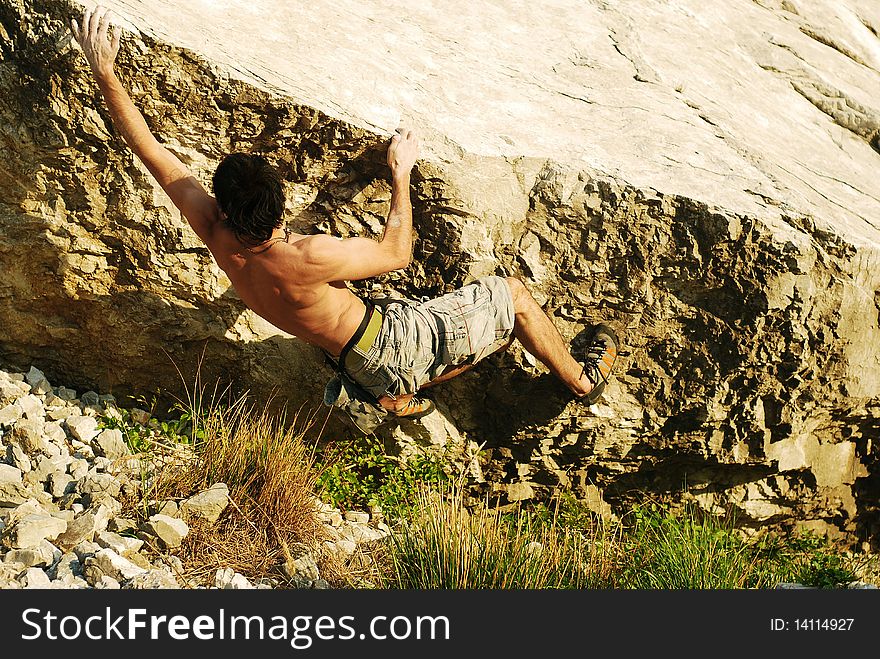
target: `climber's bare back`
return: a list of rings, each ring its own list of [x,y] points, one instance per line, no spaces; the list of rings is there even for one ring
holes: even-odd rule
[[[218,222],[213,226],[205,242],[218,264],[228,276],[237,294],[250,309],[279,329],[320,347],[336,357],[358,327],[365,313],[365,305],[346,285],[345,281],[321,281],[325,274],[319,264],[314,263],[314,244],[320,241],[336,239],[324,234],[312,236],[291,234],[287,241],[279,240],[268,247],[262,246],[249,250],[227,229]]]
[[[112,28],[108,8],[85,9],[81,21],[71,20],[71,30],[90,66],[117,131],[144,164],[223,269],[243,302],[254,312],[283,331],[318,346],[336,356],[355,333],[365,314],[365,304],[346,287],[346,281],[365,279],[406,267],[412,258],[412,209],[410,199],[410,173],[418,157],[418,139],[413,131],[400,128],[391,138],[386,157],[391,173],[391,205],[381,241],[360,237],[338,239],[327,234],[290,236],[285,243],[283,230],[276,228],[269,240],[249,250],[228,226],[215,197],[209,195],[185,164],[156,138],[114,72],[114,63],[120,47],[120,29]],[[276,227],[283,225],[279,217]]]

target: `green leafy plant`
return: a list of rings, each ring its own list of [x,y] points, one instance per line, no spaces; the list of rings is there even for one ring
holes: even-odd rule
[[[830,540],[813,532],[802,532],[789,537],[772,536],[762,539],[755,547],[756,555],[773,566],[777,581],[793,582],[816,588],[835,588],[857,579],[858,567],[868,559],[845,555],[839,551]]]
[[[327,454],[319,461],[318,468],[320,472],[317,482],[318,494],[341,509],[363,509],[378,505],[387,517],[396,518],[414,504],[417,489],[420,484],[439,485],[449,481],[450,477],[444,469],[442,456],[434,456],[425,452],[414,456],[405,461],[386,452],[380,440],[374,436],[368,436],[345,445],[341,450]]]
[[[718,516],[705,513],[695,503],[687,503],[681,511],[673,512],[653,504],[633,508],[625,535],[629,560],[622,568],[622,586],[634,588],[695,588],[710,589],[773,588],[781,582],[792,582],[819,588],[835,588],[856,579],[858,560],[841,552],[826,538],[807,533],[785,536],[763,536],[757,539],[746,538],[735,530],[735,515]]]
[[[147,426],[141,424],[134,421],[131,410],[123,408],[114,408],[114,413],[107,412],[99,418],[99,427],[103,429],[110,428],[120,430],[127,445],[133,453],[144,453],[152,450],[154,441],[161,438],[166,441],[181,444],[190,444],[195,440],[204,439],[204,430],[194,423],[193,413],[181,404],[176,404],[171,411],[177,414],[164,420],[151,419]]]
[[[732,516],[725,518],[703,513],[696,504],[687,504],[678,514],[662,509],[654,503],[634,508],[626,535],[626,541],[631,559],[623,568],[623,581],[627,587],[643,589],[736,589],[769,585],[769,574],[746,541],[733,531],[734,520]]]
[[[171,408],[171,412],[176,414],[169,419],[157,421],[157,429],[162,436],[169,440],[184,444],[189,444],[205,438],[205,433],[204,428],[199,427],[195,422],[193,410],[180,403],[175,403]]]
[[[115,414],[106,413],[99,418],[99,428],[104,429],[117,429],[121,431],[123,438],[130,450],[134,453],[141,453],[148,452],[151,447],[149,439],[150,434],[150,430],[132,420],[131,410],[123,408],[118,408]]]

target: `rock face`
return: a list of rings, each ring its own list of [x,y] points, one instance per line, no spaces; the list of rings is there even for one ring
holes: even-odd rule
[[[423,443],[449,441],[484,449],[471,465],[490,491],[508,501],[544,495],[568,485],[602,511],[624,504],[637,492],[695,497],[708,509],[734,508],[746,526],[804,525],[857,540],[880,537],[878,438],[880,418],[880,198],[875,178],[880,158],[880,10],[873,0],[620,2],[432,3],[227,1],[189,8],[169,1],[107,0],[127,28],[117,70],[154,132],[208,185],[215,165],[232,149],[262,152],[280,167],[288,184],[288,224],[296,231],[379,237],[390,199],[384,155],[388,135],[402,118],[421,131],[425,147],[414,176],[415,260],[409,269],[352,286],[364,294],[434,296],[488,273],[520,276],[575,347],[591,323],[603,320],[619,330],[625,350],[603,401],[588,410],[570,402],[554,379],[518,347],[433,392],[442,420],[381,431]],[[63,2],[0,0],[0,130],[5,154],[0,169],[0,358],[22,372],[34,362],[47,377],[119,394],[151,387],[180,392],[201,363],[201,381],[232,380],[235,387],[321,409],[321,389],[330,375],[315,350],[247,312],[206,250],[116,134],[79,50],[65,41],[65,20],[81,9]],[[9,425],[25,412],[0,405]],[[325,434],[344,432],[338,421]]]

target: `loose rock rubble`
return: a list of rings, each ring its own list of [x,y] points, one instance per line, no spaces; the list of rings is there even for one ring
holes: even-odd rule
[[[137,488],[142,477],[142,456],[133,457],[119,429],[104,428],[106,418],[119,418],[114,396],[88,391],[77,397],[77,391],[61,386],[53,387],[39,369],[33,367],[26,373],[0,371],[0,588],[32,588],[165,589],[194,587],[182,577],[183,565],[173,551],[181,546],[194,522],[215,524],[230,503],[228,486],[220,482],[183,500],[155,502],[154,513],[142,523],[124,516],[120,496]],[[389,534],[388,526],[367,513],[342,512],[316,499],[316,513],[327,529],[325,545],[314,549],[298,544],[281,570],[287,579],[268,579],[256,584],[230,568],[217,569],[213,587],[220,589],[274,588],[279,587],[330,588],[317,566],[320,551],[344,559],[354,554],[359,546],[379,541]],[[149,422],[144,413],[138,420]]]

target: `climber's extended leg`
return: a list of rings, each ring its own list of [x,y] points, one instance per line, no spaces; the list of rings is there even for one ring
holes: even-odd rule
[[[589,403],[594,402],[601,394],[616,359],[618,346],[617,339],[612,330],[604,325],[598,325],[582,362],[575,359],[552,321],[534,299],[523,283],[518,279],[510,277],[506,279],[511,291],[515,312],[514,334],[526,349],[539,360],[578,397]]]

